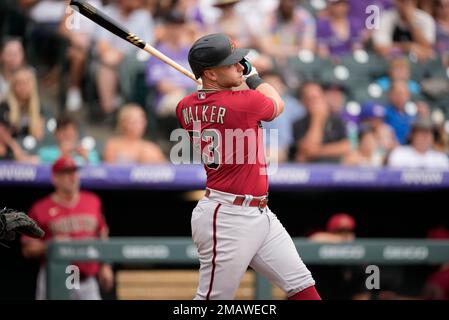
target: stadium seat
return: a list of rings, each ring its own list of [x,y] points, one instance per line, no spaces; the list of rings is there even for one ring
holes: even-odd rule
[[[302,82],[307,81],[314,81],[321,82],[323,81],[322,74],[323,70],[327,70],[332,68],[332,63],[330,60],[321,58],[311,52],[307,51],[301,51],[298,55],[293,57],[289,58],[288,62],[288,66],[296,73]]]

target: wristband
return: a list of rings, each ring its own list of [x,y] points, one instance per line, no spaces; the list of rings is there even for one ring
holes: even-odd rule
[[[254,74],[246,79],[246,84],[247,84],[249,88],[254,90],[260,85],[265,82],[258,74]]]

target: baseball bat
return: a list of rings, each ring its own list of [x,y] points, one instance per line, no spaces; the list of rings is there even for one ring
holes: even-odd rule
[[[147,43],[118,23],[87,2],[80,0],[71,0],[70,5],[73,9],[107,30],[111,32],[119,37],[143,50],[179,71],[199,84],[201,84],[201,81],[196,79],[194,75],[176,62],[165,55]]]

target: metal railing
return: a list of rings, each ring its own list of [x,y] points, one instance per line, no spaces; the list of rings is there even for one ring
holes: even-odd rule
[[[92,241],[50,242],[47,253],[47,299],[69,299],[70,292],[66,285],[67,274],[66,267],[75,261],[99,261],[111,263],[166,265],[190,265],[196,268],[199,264],[196,249],[190,238],[164,237],[160,238],[112,238],[107,241],[98,240]],[[431,241],[419,239],[367,239],[338,244],[310,242],[303,238],[295,238],[294,242],[304,262],[311,265],[360,265],[367,264],[390,265],[410,265],[437,264],[449,262],[449,241]],[[272,299],[272,285],[264,278],[256,273],[255,290],[255,299]]]

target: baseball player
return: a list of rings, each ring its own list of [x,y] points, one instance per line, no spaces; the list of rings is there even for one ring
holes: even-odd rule
[[[62,156],[52,164],[52,181],[56,190],[48,196],[36,202],[30,210],[30,215],[45,232],[45,236],[42,240],[31,238],[26,236],[22,237],[22,250],[25,257],[30,258],[40,258],[42,262],[37,279],[36,300],[46,299],[46,289],[45,254],[48,240],[84,240],[96,238],[108,238],[108,229],[102,211],[101,200],[94,193],[79,191],[80,179],[77,165],[72,157]],[[77,262],[80,276],[79,289],[71,290],[71,300],[97,300],[101,299],[97,275],[101,286],[106,290],[110,290],[113,285],[113,272],[111,266],[107,264],[100,264],[96,262]]]
[[[285,104],[273,87],[263,81],[245,57],[250,50],[237,48],[234,42],[224,34],[211,34],[198,39],[190,49],[188,59],[191,68],[196,77],[202,79],[203,88],[183,99],[177,105],[176,113],[181,126],[190,133],[194,146],[201,149],[207,177],[206,192],[193,211],[191,221],[192,237],[198,251],[200,263],[199,283],[195,299],[233,299],[242,277],[249,266],[266,277],[285,291],[289,299],[297,300],[308,299],[321,299],[315,288],[315,281],[301,259],[290,236],[275,215],[268,207],[268,183],[265,160],[255,154],[264,154],[262,133],[259,129],[261,121],[271,121],[282,113]],[[245,81],[250,90],[233,90]],[[244,142],[243,150],[231,146],[232,142]]]

